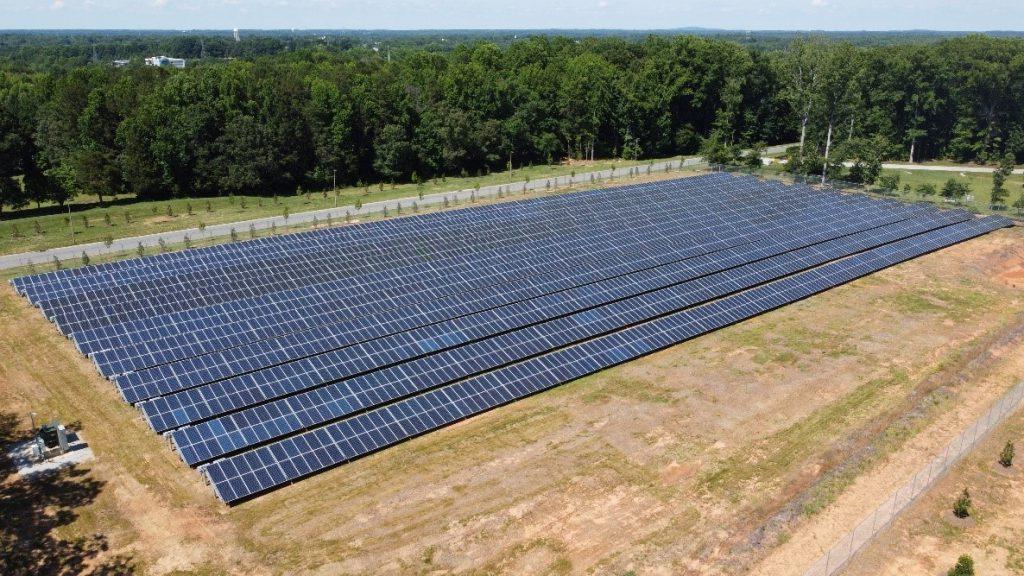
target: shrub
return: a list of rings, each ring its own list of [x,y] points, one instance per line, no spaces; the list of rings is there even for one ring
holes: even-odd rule
[[[110,226],[112,226],[112,219],[109,212],[105,212],[104,215],[104,221],[105,225]]]
[[[1007,468],[1012,467],[1015,449],[1014,445],[1012,441],[1008,441],[1000,453],[999,462],[1002,466]]]
[[[969,555],[964,554],[960,556],[957,562],[947,573],[948,576],[974,576],[975,574],[973,558]]]
[[[887,174],[879,177],[878,182],[881,187],[891,192],[893,192],[899,189],[900,181],[901,178],[899,174]]]
[[[938,191],[936,185],[929,183],[918,184],[916,191],[919,195],[923,197],[927,197],[936,195]]]
[[[90,258],[86,252],[82,250],[81,257],[82,265],[87,267],[90,263]]]
[[[231,242],[237,242],[238,240],[238,234],[236,230],[232,227],[230,230],[230,238]]]
[[[162,253],[168,252],[168,247],[166,242],[163,238],[159,238],[158,241],[159,248],[160,252],[164,252]]]
[[[43,230],[39,221],[40,220],[35,220],[33,223],[34,227],[34,231],[36,235],[41,235],[43,234]]]
[[[144,256],[145,252],[145,250],[143,246],[140,241],[137,246],[136,252],[139,257],[140,257]]]
[[[953,512],[956,517],[963,519],[969,517],[971,513],[972,501],[968,489],[965,488],[961,494],[953,504]]]
[[[114,240],[112,236],[108,234],[109,235],[106,235],[103,241],[105,246],[108,250],[110,249],[112,245]]]
[[[59,270],[62,269],[62,263],[59,258],[55,255],[53,257],[53,262],[55,270]]]

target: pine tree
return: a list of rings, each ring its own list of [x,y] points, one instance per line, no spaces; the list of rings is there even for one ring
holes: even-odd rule
[[[961,555],[958,559],[957,563],[947,572],[947,576],[975,576],[975,572],[973,558],[969,555]]]
[[[965,488],[961,494],[953,504],[953,512],[956,517],[963,519],[969,517],[971,513],[972,501],[969,491]]]
[[[1013,441],[1007,441],[999,456],[999,463],[1004,467],[1008,468],[1013,465],[1013,461],[1015,449]]]

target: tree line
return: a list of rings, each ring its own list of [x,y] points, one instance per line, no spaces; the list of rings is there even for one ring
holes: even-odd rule
[[[49,201],[63,204],[77,194],[132,194],[142,199],[240,194],[270,194],[342,184],[411,181],[453,175],[477,175],[518,165],[615,156],[633,159],[705,152],[719,154],[762,143],[801,142],[790,166],[805,172],[841,172],[844,159],[862,167],[880,159],[996,162],[1008,154],[1018,162],[1024,160],[1024,39],[972,36],[925,44],[859,47],[822,38],[797,39],[780,50],[756,50],[728,40],[690,36],[652,36],[641,40],[536,36],[504,45],[480,41],[442,51],[407,47],[386,58],[361,46],[330,50],[311,47],[234,60],[201,62],[181,70],[101,64],[0,72],[0,203],[8,208]]]

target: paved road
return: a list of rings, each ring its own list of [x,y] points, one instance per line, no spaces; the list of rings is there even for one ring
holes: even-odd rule
[[[291,214],[287,219],[281,216],[206,226],[205,230],[194,228],[115,240],[109,248],[102,242],[76,245],[39,251],[0,256],[0,270],[33,264],[52,263],[55,256],[62,261],[80,258],[83,252],[91,256],[134,250],[141,244],[144,248],[159,248],[161,238],[167,245],[182,244],[187,236],[193,240],[229,236],[233,228],[241,237],[246,237],[250,229],[267,230],[272,227],[310,223],[315,219],[322,222],[330,216],[335,222],[344,221],[347,212],[353,217],[382,212],[385,206],[392,213],[400,205],[408,211],[415,200],[421,207],[443,204],[446,199],[470,200],[473,190],[468,188],[451,192],[426,195],[423,200],[413,197],[366,203],[359,210],[352,205]],[[481,187],[477,194],[480,198],[497,196],[499,190],[516,192],[543,189],[549,181],[553,187],[570,185],[570,178],[574,184],[589,183],[591,177],[605,179],[611,176],[625,177],[632,166],[644,171],[650,163],[637,163],[600,171],[578,173],[575,177],[565,176]],[[652,167],[653,172],[697,165],[703,162],[703,158],[693,157],[681,161],[677,159],[655,162]],[[783,153],[788,145],[767,147],[764,153],[769,155]]]
[[[890,163],[883,163],[881,168],[896,170],[921,171],[955,172],[970,173],[991,173],[995,171],[995,167],[979,166],[939,165],[923,164]],[[1024,169],[1014,169],[1012,174],[1024,174]],[[774,159],[767,158],[764,163],[769,164],[774,163]],[[844,162],[844,167],[851,167],[853,162]]]
[[[900,170],[923,171],[957,172],[972,173],[991,173],[995,171],[995,168],[982,166],[929,165],[908,164],[900,163],[883,163],[882,167],[886,169]],[[1024,174],[1024,169],[1015,169],[1012,174]]]

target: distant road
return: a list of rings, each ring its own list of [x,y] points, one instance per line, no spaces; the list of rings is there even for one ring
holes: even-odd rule
[[[979,166],[939,165],[925,164],[888,163],[883,163],[881,168],[895,170],[920,171],[955,172],[970,173],[991,173],[995,171],[995,167]],[[1014,169],[1012,174],[1024,174],[1024,169]],[[844,167],[849,167],[853,166],[853,162],[844,162]],[[774,160],[766,158],[765,163],[770,165]]]
[[[885,169],[914,171],[930,171],[953,172],[976,173],[991,173],[995,171],[994,167],[975,166],[937,165],[927,165],[896,163],[883,163],[882,166]],[[1024,174],[1024,169],[1015,169],[1012,174]]]
[[[330,217],[336,222],[343,221],[347,211],[353,217],[381,212],[385,207],[394,212],[400,205],[408,211],[415,200],[420,206],[442,205],[446,198],[464,201],[470,199],[474,189],[468,189],[426,195],[423,200],[413,197],[365,203],[360,210],[351,205],[292,214],[287,218],[278,216],[206,226],[205,231],[193,228],[150,235],[115,239],[109,248],[102,242],[75,245],[39,251],[0,256],[0,270],[33,264],[52,263],[55,256],[62,261],[80,258],[83,252],[91,256],[134,250],[141,244],[144,248],[159,248],[161,239],[168,245],[182,244],[187,236],[193,240],[230,236],[232,228],[243,237],[249,232],[250,226],[257,231],[312,222],[314,218],[321,222]],[[588,184],[591,177],[605,179],[611,176],[613,171],[616,177],[625,177],[629,169],[635,167],[645,170],[650,163],[639,162],[607,170],[578,173],[575,177],[565,176],[546,178],[480,187],[479,196],[496,196],[499,189],[516,192],[543,189],[549,181],[553,187],[570,185],[570,177],[573,184]],[[681,160],[654,161],[652,172],[695,166],[704,162],[700,156]],[[764,154],[770,155],[783,153],[789,144],[766,147]]]

